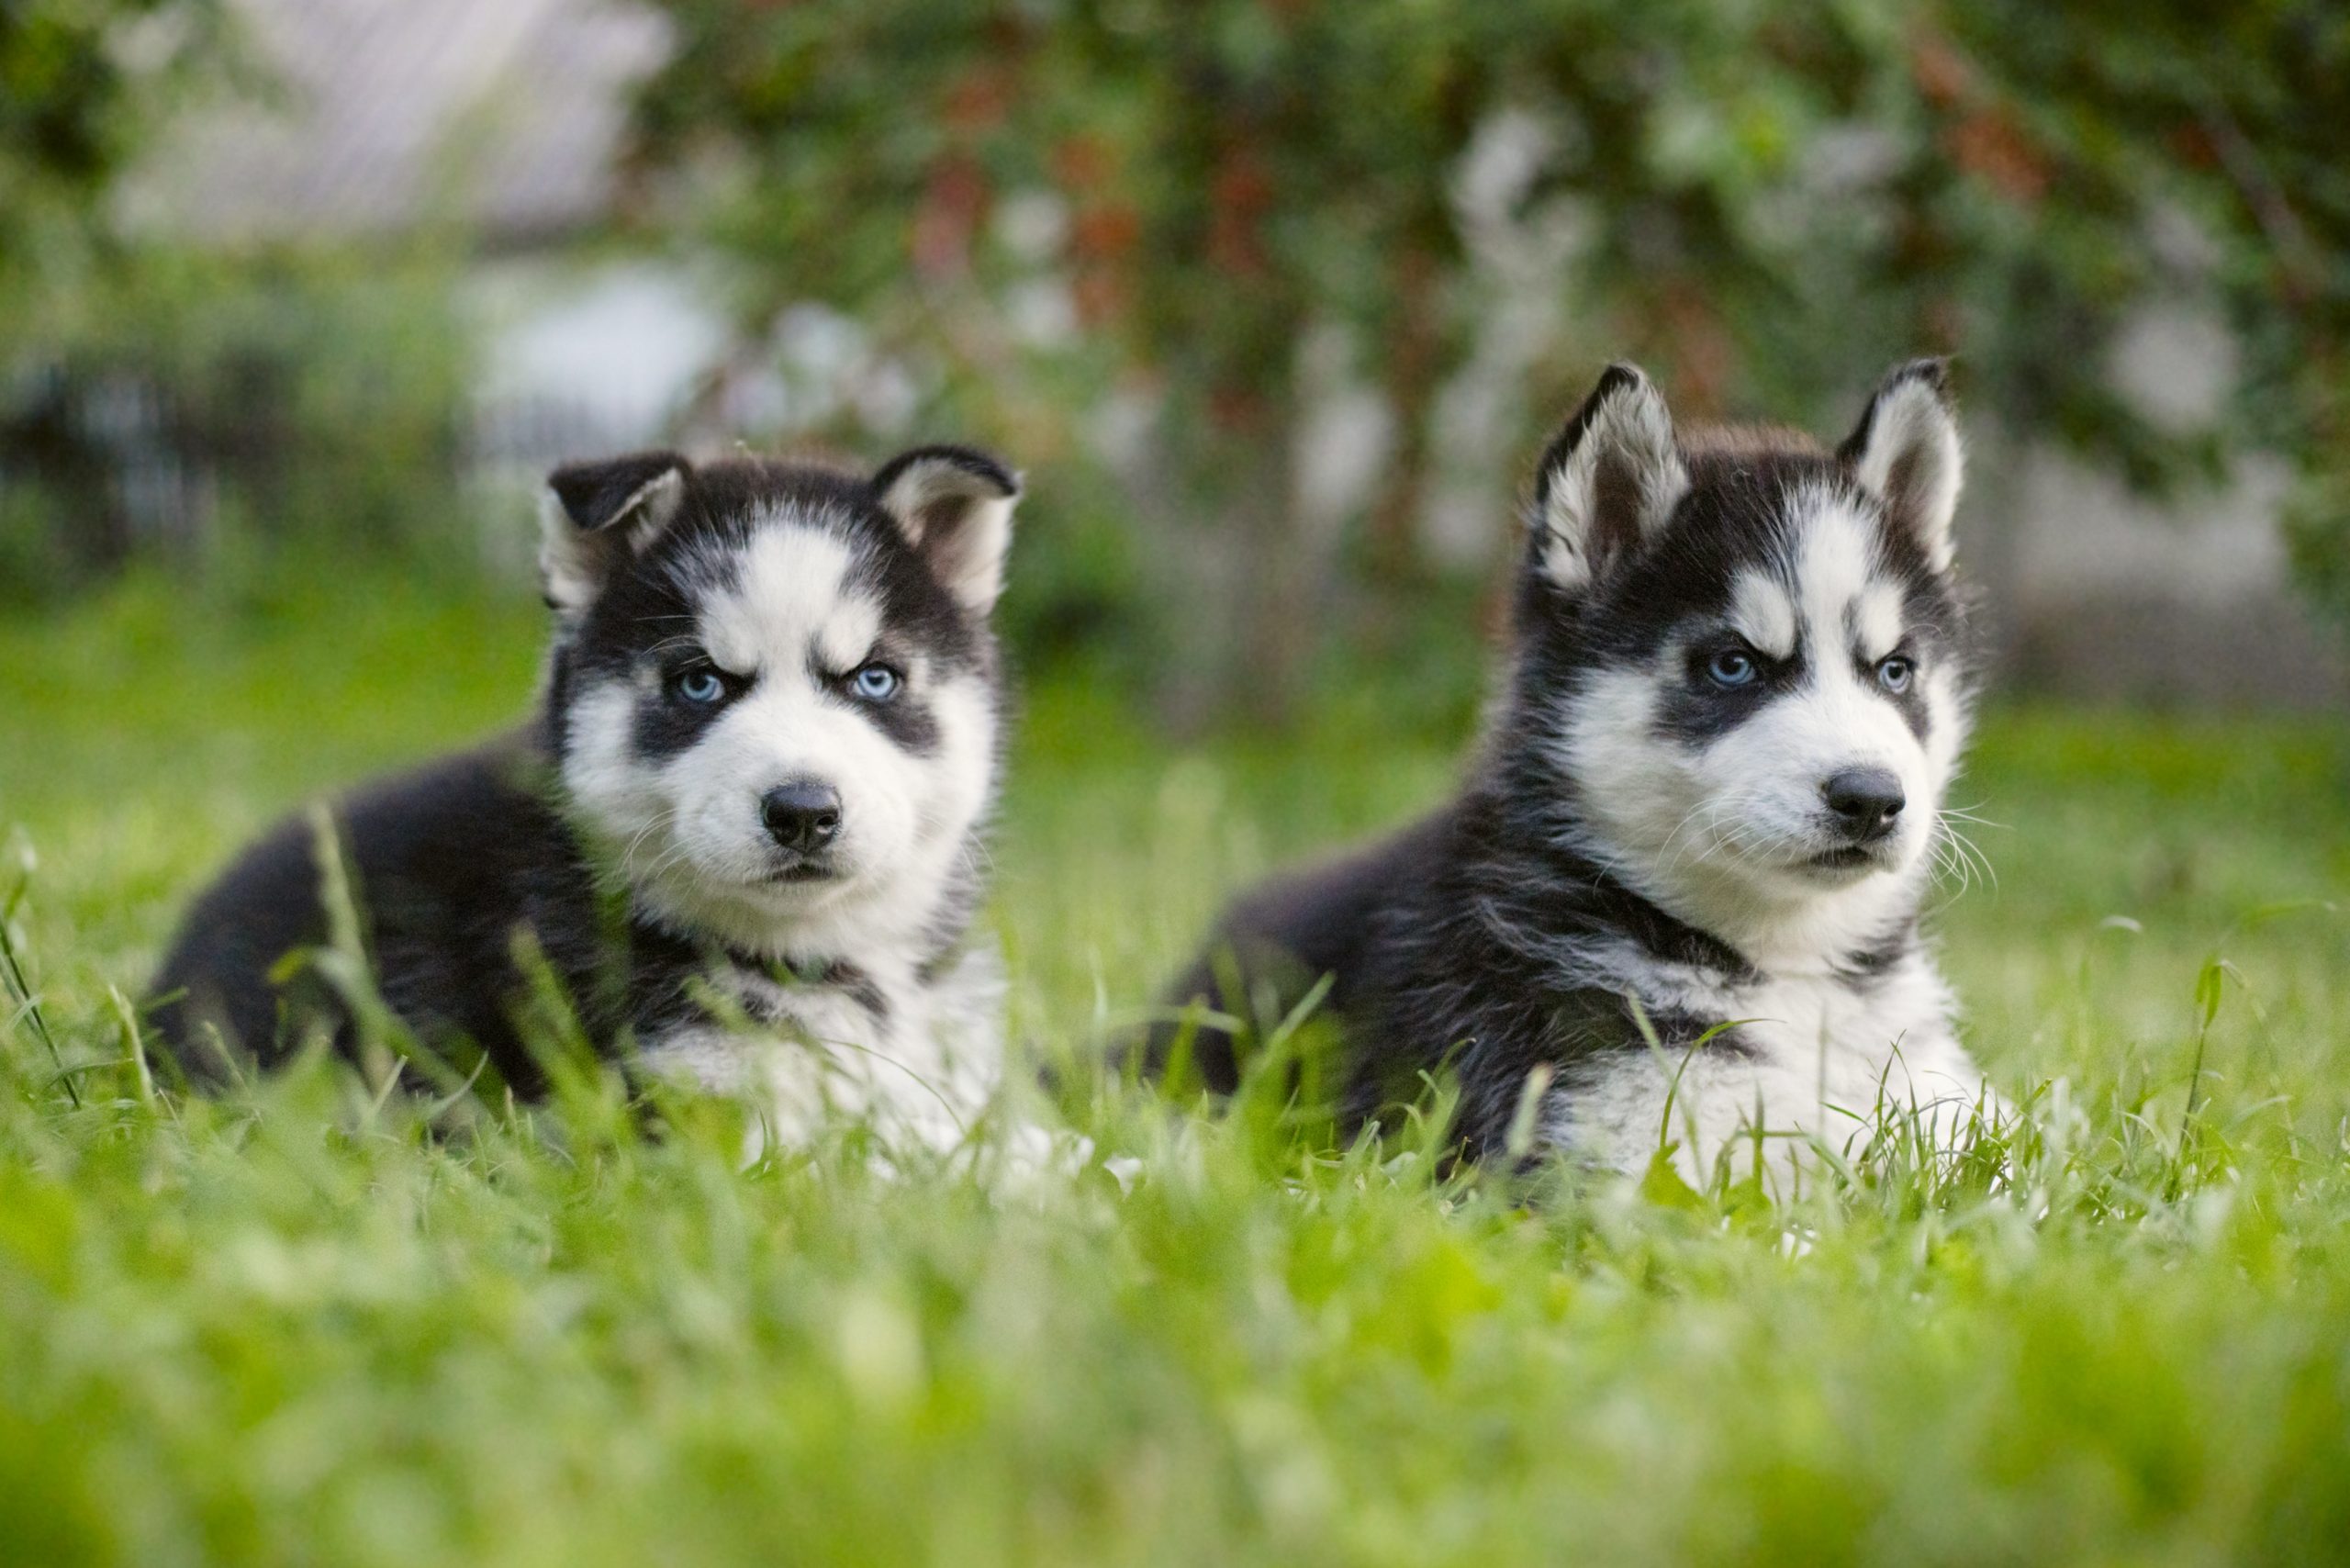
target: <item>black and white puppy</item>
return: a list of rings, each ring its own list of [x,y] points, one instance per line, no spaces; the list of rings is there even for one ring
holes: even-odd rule
[[[995,955],[968,933],[982,891],[982,837],[1000,765],[1001,680],[989,616],[1000,591],[1019,483],[997,460],[960,447],[911,450],[867,476],[744,456],[699,465],[666,451],[556,469],[543,507],[542,580],[555,622],[540,710],[522,730],[416,773],[362,789],[331,809],[380,996],[427,1045],[487,1066],[527,1093],[544,1084],[518,1020],[534,984],[551,973],[599,1047],[714,1086],[770,1095],[787,1128],[838,1103],[938,1131],[969,1116],[1000,1072]],[[162,1030],[190,1071],[213,1077],[241,1051],[266,1064],[321,1034],[349,1048],[353,1025],[341,998],[288,955],[327,940],[317,833],[298,820],[267,835],[196,902],[156,983]]]
[[[1951,568],[1963,455],[1940,361],[1897,367],[1838,450],[1777,429],[1677,432],[1662,397],[1635,367],[1612,366],[1543,455],[1531,500],[1506,673],[1466,789],[1428,820],[1334,865],[1275,882],[1241,901],[1175,997],[1277,1017],[1325,974],[1347,1044],[1348,1109],[1358,1121],[1414,1095],[1423,1076],[1451,1068],[1461,1087],[1459,1133],[1470,1153],[1494,1152],[1511,1137],[1636,1171],[1670,1143],[1684,1173],[1700,1180],[1761,1148],[1774,1170],[1812,1138],[1843,1148],[1882,1101],[1921,1109],[1944,1138],[1963,1126],[1986,1089],[1952,1028],[1952,999],[1919,935],[1919,915],[1968,719],[1964,612]],[[1236,1081],[1231,1036],[1207,1028],[1193,1047],[1212,1088]],[[1226,999],[1217,977],[1228,954],[1248,994]],[[1177,1030],[1155,1037],[1162,1060]]]

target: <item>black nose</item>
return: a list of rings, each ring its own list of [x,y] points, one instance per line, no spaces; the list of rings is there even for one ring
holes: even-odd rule
[[[801,779],[769,790],[761,800],[761,816],[767,830],[779,846],[805,855],[825,847],[837,834],[841,822],[841,802],[837,791],[826,784]]]
[[[1821,786],[1822,795],[1843,832],[1858,843],[1872,842],[1890,834],[1906,802],[1905,791],[1896,775],[1885,768],[1863,767],[1844,769],[1829,778]]]

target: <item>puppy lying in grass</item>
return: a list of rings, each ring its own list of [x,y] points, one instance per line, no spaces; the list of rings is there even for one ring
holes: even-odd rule
[[[1491,722],[1459,796],[1425,821],[1336,863],[1276,880],[1238,902],[1171,999],[1194,1015],[1154,1033],[1150,1065],[1186,1056],[1212,1089],[1236,1085],[1238,1040],[1294,1013],[1320,984],[1341,1029],[1342,1120],[1359,1126],[1449,1070],[1459,1081],[1458,1135],[1471,1156],[1556,1149],[1637,1172],[1667,1149],[1686,1177],[1708,1181],[1727,1159],[1784,1168],[1797,1147],[1838,1149],[1893,1110],[1937,1141],[1974,1126],[1990,1093],[1952,1029],[1953,1002],[1918,925],[1937,855],[1959,854],[1942,806],[1968,725],[1967,641],[1951,537],[1963,458],[1940,361],[1897,367],[1835,450],[1781,429],[1677,430],[1662,395],[1636,368],[1611,367],[1541,457],[1527,520],[1509,655]]]
[[[155,983],[159,1033],[191,1076],[206,1081],[323,1042],[350,1054],[385,1041],[483,1089],[544,1090],[550,1042],[571,1035],[653,1071],[762,1096],[787,1132],[834,1106],[950,1137],[987,1097],[1000,1072],[998,961],[968,929],[983,890],[983,833],[999,775],[1002,674],[989,618],[1001,588],[1019,482],[998,460],[957,446],[905,452],[870,476],[744,456],[699,465],[666,451],[556,469],[543,508],[542,581],[555,622],[539,710],[518,732],[339,800],[320,819],[285,823],[247,851],[194,905]]]

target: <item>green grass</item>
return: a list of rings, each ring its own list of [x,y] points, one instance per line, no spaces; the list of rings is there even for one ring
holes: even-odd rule
[[[434,1140],[405,1101],[376,1104],[336,1071],[299,1072],[225,1103],[144,1094],[125,1057],[109,986],[135,996],[186,891],[263,820],[319,790],[505,722],[525,704],[539,638],[533,612],[360,577],[323,598],[216,612],[205,596],[151,578],[63,622],[0,629],[0,814],[40,856],[13,924],[79,1108],[28,1015],[0,1025],[0,1560],[28,1562],[2321,1562],[2350,1551],[2350,917],[2309,906],[2350,890],[2350,736],[2339,726],[2003,710],[1989,716],[1966,784],[1997,882],[1954,898],[1939,924],[1981,1058],[2035,1114],[2006,1182],[1936,1181],[1886,1159],[1863,1185],[1794,1205],[1571,1184],[1529,1209],[1494,1185],[1444,1178],[1416,1148],[1320,1151],[1260,1103],[1226,1121],[1163,1115],[1118,1096],[1078,1114],[1102,1148],[1140,1160],[1130,1192],[1097,1168],[990,1193],[959,1167],[878,1180],[843,1148],[744,1170],[725,1108],[687,1105],[657,1139],[592,1092],[545,1113]],[[1299,735],[1172,754],[1098,695],[1038,693],[1018,753],[998,856],[1019,1031],[1066,1050],[1144,1001],[1225,889],[1287,857],[1395,820],[1446,789],[1458,739],[1354,702]]]

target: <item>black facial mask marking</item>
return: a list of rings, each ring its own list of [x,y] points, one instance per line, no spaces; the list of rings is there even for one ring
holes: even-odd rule
[[[917,691],[908,666],[912,661],[888,650],[877,650],[873,657],[901,671],[902,680],[896,693],[887,700],[874,700],[858,696],[849,686],[855,670],[834,671],[811,652],[806,674],[827,701],[851,711],[873,725],[884,737],[910,755],[926,758],[935,755],[941,743],[940,725],[926,694]]]
[[[651,671],[651,690],[638,689],[632,730],[633,749],[637,755],[654,763],[665,762],[690,748],[743,698],[755,687],[757,678],[719,670],[696,649],[682,647],[666,654],[648,656],[638,667]],[[681,689],[685,677],[705,672],[719,681],[722,694],[713,700],[695,701]]]
[[[1753,648],[1722,622],[1709,621],[1692,627],[1681,637],[1682,653],[1676,666],[1666,668],[1670,681],[1659,704],[1653,728],[1658,736],[1698,747],[1720,739],[1780,699],[1805,688],[1809,682],[1806,651],[1799,643],[1792,655],[1779,659]],[[1743,684],[1725,687],[1715,680],[1709,671],[1718,655],[1729,650],[1740,651],[1751,661],[1752,676]]]

